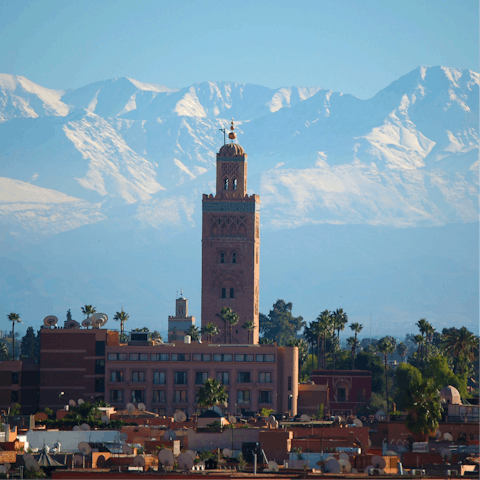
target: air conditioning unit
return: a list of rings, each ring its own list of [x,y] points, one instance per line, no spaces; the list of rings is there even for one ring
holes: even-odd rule
[[[426,474],[424,469],[411,469],[410,473],[411,473],[412,476],[425,476],[425,474]]]

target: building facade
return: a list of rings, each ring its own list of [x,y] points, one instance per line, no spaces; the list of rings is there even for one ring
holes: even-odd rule
[[[168,316],[168,341],[183,340],[185,336],[185,332],[193,325],[195,325],[195,316],[188,316],[188,300],[183,297],[183,291],[180,297],[176,299],[176,303],[175,316]]]
[[[201,312],[202,328],[208,323],[216,324],[220,333],[212,339],[217,343],[225,342],[225,325],[218,315],[222,308],[229,307],[239,316],[239,322],[233,329],[232,344],[247,344],[249,341],[254,344],[258,343],[259,293],[260,218],[260,199],[258,195],[247,195],[247,155],[240,145],[232,143],[223,145],[216,157],[216,196],[204,194],[202,204],[202,299]],[[250,336],[242,326],[245,322],[254,321],[255,328]],[[233,121],[229,137],[233,141],[235,135]]]
[[[21,414],[29,414],[38,411],[39,401],[39,365],[32,360],[26,359],[27,360],[3,361],[0,362],[0,410],[8,411],[10,409],[14,408],[16,404],[21,404]]]

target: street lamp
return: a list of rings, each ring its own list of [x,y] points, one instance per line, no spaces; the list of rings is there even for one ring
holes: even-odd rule
[[[60,403],[61,397],[65,395],[65,392],[61,391],[63,392],[60,392],[58,402],[58,409],[60,409]]]

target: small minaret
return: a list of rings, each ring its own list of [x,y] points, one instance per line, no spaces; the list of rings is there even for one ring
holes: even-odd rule
[[[175,316],[168,316],[168,342],[176,340],[183,340],[185,336],[185,331],[189,329],[190,326],[195,324],[195,317],[191,316],[188,316],[188,300],[183,297],[183,290],[182,290],[179,298],[176,299],[176,312]]]

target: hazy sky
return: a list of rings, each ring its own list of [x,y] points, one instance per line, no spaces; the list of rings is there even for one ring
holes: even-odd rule
[[[394,80],[421,65],[442,65],[479,71],[479,8],[477,0],[409,0],[393,1],[389,0],[237,1],[176,1],[146,0],[140,1],[0,0],[0,72],[23,75],[45,87],[63,89],[76,88],[96,81],[125,76],[146,82],[182,87],[206,80],[223,80],[258,84],[270,87],[293,86],[320,86],[368,98]]]

